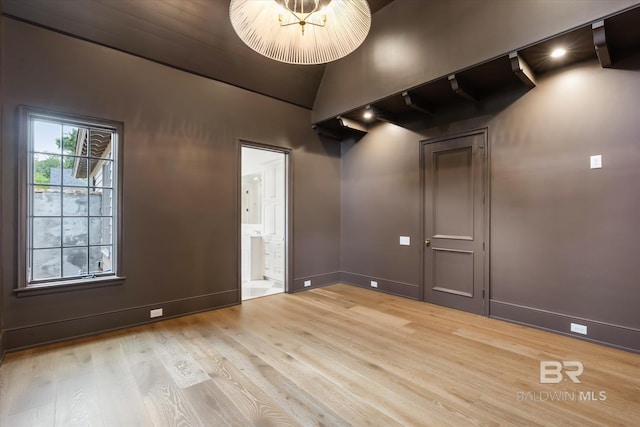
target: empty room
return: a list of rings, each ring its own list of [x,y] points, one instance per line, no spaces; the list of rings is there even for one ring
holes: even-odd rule
[[[640,42],[640,1],[633,0],[1,0],[0,35],[0,425],[5,426],[531,426],[640,426]]]

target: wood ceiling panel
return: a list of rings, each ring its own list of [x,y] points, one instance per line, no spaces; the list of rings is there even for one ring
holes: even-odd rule
[[[303,66],[280,63],[261,56],[242,43],[233,30],[228,16],[229,0],[4,0],[2,5],[4,14],[87,40],[111,47],[190,72],[224,82],[308,108],[312,107],[324,70],[324,65]],[[393,0],[371,0],[370,5],[373,13]]]

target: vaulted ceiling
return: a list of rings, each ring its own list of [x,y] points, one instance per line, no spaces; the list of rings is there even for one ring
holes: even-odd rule
[[[304,66],[280,63],[261,56],[245,45],[236,35],[229,20],[229,0],[2,0],[3,14],[168,65],[186,71],[224,82],[308,108],[312,108],[325,65]],[[373,14],[394,0],[369,0]]]

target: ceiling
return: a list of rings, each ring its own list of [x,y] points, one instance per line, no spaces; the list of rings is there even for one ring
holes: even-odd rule
[[[307,108],[312,108],[325,66],[321,65],[293,65],[278,62],[259,55],[244,44],[235,33],[228,18],[230,0],[1,0],[2,14],[158,62],[185,71],[227,83]],[[447,116],[448,112],[465,108],[472,113],[478,109],[478,102],[500,92],[516,89],[523,82],[514,72],[511,59],[506,55],[455,73],[456,82],[449,81],[449,75],[371,103],[379,119],[401,124],[414,121],[424,122],[425,118],[435,123]],[[590,24],[518,50],[519,59],[530,67],[535,76],[568,64],[597,57],[594,42],[595,33]],[[624,61],[640,50],[640,6],[604,20],[607,44],[613,67],[622,66]],[[559,43],[569,47],[569,54],[560,61],[549,60],[548,51]],[[372,13],[376,13],[394,0],[368,0]],[[362,121],[363,107],[343,114],[343,118]],[[344,127],[342,123],[333,124],[339,130]],[[454,82],[461,90],[452,90]]]
[[[2,0],[3,14],[126,52],[186,71],[233,85],[308,108],[312,107],[324,70],[324,65],[303,66],[280,63],[257,54],[243,43],[235,33],[229,20],[229,0]],[[394,0],[368,0],[373,14]]]

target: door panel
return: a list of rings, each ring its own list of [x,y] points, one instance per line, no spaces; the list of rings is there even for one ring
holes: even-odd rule
[[[474,256],[473,252],[432,247],[434,253],[433,274],[434,278],[433,289],[442,292],[469,297],[473,297],[474,293],[473,284],[473,260]]]
[[[424,191],[424,223],[425,237],[424,260],[424,301],[480,314],[484,313],[484,214],[484,204],[486,156],[486,133],[484,131],[457,137],[423,143]]]
[[[472,150],[470,146],[457,149],[439,151],[433,152],[434,196],[433,206],[434,212],[434,235],[444,237],[463,239],[473,239],[473,184],[472,161]]]

